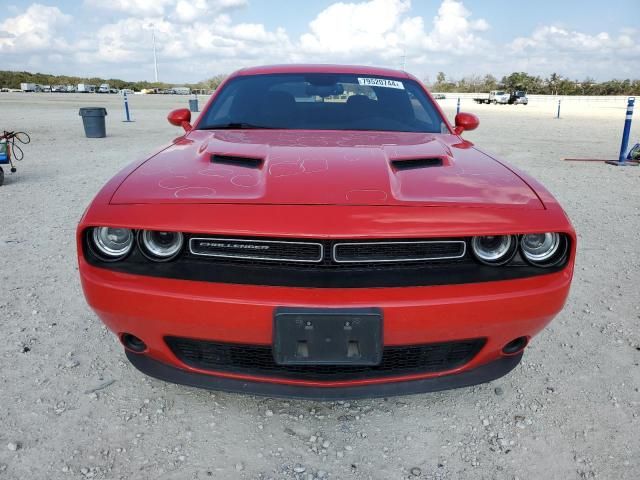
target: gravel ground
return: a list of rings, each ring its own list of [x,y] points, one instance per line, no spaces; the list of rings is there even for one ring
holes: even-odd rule
[[[78,218],[102,184],[124,165],[172,139],[179,131],[164,120],[169,109],[187,105],[187,97],[131,96],[134,124],[122,123],[121,100],[115,96],[39,94],[0,94],[0,129],[27,130],[33,142],[25,148],[26,158],[0,189],[2,216],[0,222],[0,319],[2,328],[0,386],[0,479],[118,478],[189,479],[402,479],[406,478],[553,479],[635,479],[640,477],[640,349],[639,320],[640,257],[637,244],[640,227],[640,168],[562,162],[562,157],[616,158],[625,110],[622,103],[563,101],[562,119],[555,120],[555,102],[536,101],[527,106],[476,106],[463,100],[463,109],[480,114],[481,127],[466,137],[536,176],[558,197],[574,223],[580,242],[573,288],[564,312],[530,345],[520,366],[508,376],[489,384],[440,393],[364,401],[326,403],[270,399],[198,390],[146,378],[127,363],[121,347],[86,305],[79,285],[75,255],[74,231]],[[84,139],[77,108],[90,105],[108,107],[107,139]],[[456,101],[444,100],[444,107],[452,117]],[[640,139],[639,117],[631,138]]]

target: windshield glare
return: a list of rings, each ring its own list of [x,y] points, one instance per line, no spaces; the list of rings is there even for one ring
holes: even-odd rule
[[[335,130],[362,130],[449,133],[448,129],[437,110],[420,85],[414,80],[350,74],[334,74],[314,73],[310,74],[279,74],[240,76],[231,79],[217,96],[211,106],[203,115],[198,129],[235,128],[257,128]]]

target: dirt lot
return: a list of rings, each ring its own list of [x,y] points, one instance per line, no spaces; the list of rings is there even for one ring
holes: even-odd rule
[[[616,158],[626,106],[622,103],[564,101],[561,120],[554,119],[556,103],[536,101],[527,106],[479,106],[463,100],[463,109],[479,114],[482,126],[467,137],[537,177],[558,197],[574,223],[580,239],[576,273],[570,299],[562,314],[530,345],[520,366],[507,377],[486,385],[440,393],[364,401],[326,403],[270,399],[198,390],[146,378],[127,363],[120,345],[85,304],[77,276],[74,235],[77,220],[99,187],[125,164],[173,138],[179,131],[164,120],[169,109],[186,105],[188,97],[132,96],[133,124],[122,123],[121,99],[116,96],[45,94],[0,94],[0,129],[29,131],[33,140],[25,149],[26,158],[0,189],[0,325],[0,479],[56,479],[60,478],[149,479],[342,479],[463,478],[496,479],[635,479],[640,477],[640,302],[637,297],[640,286],[640,167],[619,168],[597,164],[562,162],[563,157]],[[107,106],[107,139],[84,139],[78,106]],[[640,139],[640,116],[637,112],[632,139]],[[453,117],[454,99],[442,102]]]

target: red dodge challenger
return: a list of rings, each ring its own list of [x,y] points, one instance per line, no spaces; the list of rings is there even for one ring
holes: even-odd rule
[[[324,399],[373,397],[433,391],[487,382],[510,372],[519,362],[530,339],[560,312],[570,290],[577,239],[567,216],[552,195],[535,180],[481,150],[460,135],[478,126],[476,116],[459,112],[452,126],[424,86],[406,72],[370,67],[315,65],[289,65],[243,69],[230,76],[217,90],[193,125],[187,109],[170,112],[168,122],[183,128],[184,133],[156,153],[125,168],[103,187],[82,217],[77,230],[79,268],[86,300],[106,325],[119,337],[133,366],[152,377],[192,386],[264,395]]]

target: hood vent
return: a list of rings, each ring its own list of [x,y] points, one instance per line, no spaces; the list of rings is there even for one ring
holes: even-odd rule
[[[211,163],[214,163],[228,165],[256,169],[260,168],[263,162],[263,159],[257,158],[238,156],[225,155],[213,154],[210,159]]]
[[[443,158],[416,158],[414,159],[406,159],[392,160],[391,165],[397,170],[408,170],[425,168],[432,167],[439,167],[443,166]]]

